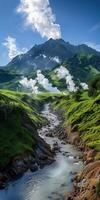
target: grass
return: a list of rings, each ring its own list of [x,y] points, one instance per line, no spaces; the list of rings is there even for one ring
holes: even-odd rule
[[[18,93],[5,90],[0,90],[0,168],[2,168],[9,164],[12,159],[13,158],[17,156],[23,155],[23,154],[28,152],[32,152],[35,147],[36,144],[36,140],[34,138],[34,134],[32,136],[32,133],[23,125],[27,123],[29,124],[27,125],[31,124],[35,133],[37,127],[41,124],[43,120],[39,114],[38,111],[39,103],[35,96],[23,93]]]
[[[67,127],[71,125],[73,131],[78,131],[83,141],[88,147],[96,149],[98,152],[96,160],[100,159],[100,153],[99,155],[100,149],[100,95],[94,97],[90,97],[86,91],[80,93],[75,97],[76,94],[62,93],[52,93],[46,92],[36,95],[10,91],[6,90],[0,90],[0,167],[6,166],[11,160],[14,156],[22,155],[27,152],[32,152],[35,147],[36,143],[34,137],[28,129],[23,126],[23,122],[28,124],[31,122],[33,125],[33,129],[35,132],[37,128],[43,121],[39,113],[40,108],[44,105],[44,103],[52,102],[53,106],[55,110],[62,110],[64,117],[64,126]],[[24,116],[24,121],[23,119]]]
[[[99,198],[100,196],[100,181],[98,181],[96,185],[96,193]]]
[[[36,132],[36,130],[39,126],[39,125],[43,123],[44,120],[39,113],[40,108],[47,102],[52,101],[60,95],[62,96],[62,94],[54,93],[41,93],[38,95],[36,95],[28,93],[28,94],[20,92],[16,92],[5,90],[0,90],[0,168],[2,168],[8,165],[11,161],[11,160],[17,156],[23,155],[23,154],[28,152],[32,152],[37,142],[34,138],[34,134],[33,134],[27,129],[25,125],[27,124],[32,126],[33,132]]]
[[[57,76],[57,75],[53,69],[52,71],[50,71],[47,75],[47,76],[51,83],[52,81],[52,85],[55,87],[56,87],[62,91],[66,89],[67,89],[66,83],[65,79],[59,79]]]
[[[37,110],[39,106],[39,101],[35,95],[23,93],[21,92],[15,92],[7,90],[0,90],[0,94],[4,96],[2,97],[5,97],[5,101],[8,97],[8,102],[10,106],[12,102],[13,105],[18,105],[18,106],[26,111],[29,117],[33,119],[33,123],[35,123],[35,125],[38,125],[39,122],[42,122],[42,119],[38,113]]]
[[[10,114],[6,121],[6,123],[4,119],[0,125],[0,160],[0,167],[3,167],[8,164],[11,159],[16,156],[22,155],[24,153],[28,152],[32,152],[33,149],[35,144],[35,141],[31,133],[26,129],[22,126],[21,121],[21,113],[17,108],[16,112],[15,110],[12,111],[14,112]]]
[[[100,95],[99,95],[96,97],[89,97],[86,91],[85,93],[82,93],[79,100],[77,100],[72,96],[66,96],[65,98],[61,98],[60,102],[58,101],[55,102],[53,106],[56,108],[54,109],[61,109],[61,107],[64,111],[64,117],[65,119],[64,126],[68,127],[68,125],[71,125],[72,129],[79,132],[83,141],[84,141],[86,145],[97,150],[98,151],[100,151]]]

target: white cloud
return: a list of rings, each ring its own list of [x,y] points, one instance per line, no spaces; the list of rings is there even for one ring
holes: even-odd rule
[[[93,32],[99,29],[100,29],[100,22],[96,24],[91,27],[90,32]]]
[[[95,43],[91,42],[85,42],[85,44],[94,49],[98,51],[100,51],[100,44]]]
[[[59,67],[61,68],[58,68],[54,71],[56,72],[59,79],[60,79],[64,78],[66,81],[67,87],[70,92],[74,92],[77,91],[77,86],[76,88],[75,84],[73,80],[73,76],[71,76],[71,75],[67,69],[65,67],[61,66]]]
[[[10,60],[11,60],[18,55],[25,53],[28,49],[26,48],[19,49],[17,46],[16,39],[12,37],[8,36],[5,40],[6,41],[2,44],[7,48],[8,52],[8,56]]]
[[[58,24],[56,24],[56,20],[55,15],[54,15],[50,6],[49,0],[20,0],[20,4],[18,8],[17,9],[17,13],[22,13],[25,19],[25,25],[31,27],[34,32],[35,30],[43,37],[56,39],[61,38],[61,34],[60,25]]]

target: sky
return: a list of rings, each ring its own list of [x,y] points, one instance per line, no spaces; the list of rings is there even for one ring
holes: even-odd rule
[[[100,52],[100,0],[41,0],[0,0],[0,66],[6,65],[10,61],[17,55],[24,53],[32,47],[33,45],[43,43],[51,37],[55,39],[62,38],[66,41],[68,41],[73,44],[80,44],[84,43],[94,48]]]

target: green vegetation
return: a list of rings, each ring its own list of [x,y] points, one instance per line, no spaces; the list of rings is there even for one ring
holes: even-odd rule
[[[14,91],[18,89],[17,88],[19,87],[19,81],[21,78],[21,76],[15,73],[13,73],[7,70],[1,69],[0,70],[0,88],[3,89],[9,89]]]
[[[63,66],[68,69],[70,73],[73,77],[73,79],[76,85],[79,86],[80,84],[80,82],[87,82],[92,78],[96,76],[100,78],[100,57],[95,55],[77,54],[71,58],[67,59],[66,62],[62,63]],[[63,79],[60,79],[58,78],[56,72],[55,74],[55,69],[60,67],[59,66],[59,65],[50,70],[44,70],[43,73],[47,77],[54,87],[56,87],[61,91],[63,91],[67,89],[66,82],[66,80],[62,78]]]
[[[76,54],[76,55],[68,59],[63,63],[60,64],[64,66],[64,67],[68,69],[70,73],[73,77],[73,79],[76,85],[79,86],[80,84],[80,82],[86,82],[86,83],[92,78],[96,76],[98,77],[99,76],[100,78],[100,56],[80,53],[81,54]],[[30,79],[30,78],[34,79],[36,78],[37,70],[30,66],[28,68],[22,63],[21,62],[22,67],[20,68],[19,64],[14,66],[13,65],[7,66],[4,69],[0,69],[0,88],[2,89],[6,89],[16,91],[16,90],[23,91],[23,89],[20,84],[19,81],[23,75],[24,75]],[[59,65],[56,65],[53,69],[51,68],[47,69],[43,68],[42,72],[45,76],[45,77],[49,79],[50,83],[52,83],[53,86],[58,88],[59,90],[63,91],[67,89],[66,82],[66,80],[64,79],[59,79],[56,74],[55,71],[56,68],[59,68],[60,63]],[[41,85],[37,84],[37,87],[38,85],[40,91],[45,92],[45,90]],[[25,92],[28,92],[28,90],[24,88]]]
[[[35,147],[36,143],[34,136],[27,127],[26,125],[31,126],[32,126],[33,132],[35,133],[37,128],[44,122],[44,119],[40,117],[39,111],[41,107],[42,106],[47,102],[52,101],[59,96],[62,96],[63,94],[46,93],[41,93],[38,95],[29,94],[4,90],[0,90],[0,168],[1,168],[7,165],[11,160],[13,158],[28,152],[32,152]]]
[[[95,96],[99,94],[100,94],[100,72],[99,74],[94,77],[94,78],[89,81],[89,95],[91,96]]]
[[[64,126],[69,127],[67,126],[71,125],[73,131],[77,131],[80,132],[81,137],[85,144],[91,148],[95,148],[98,151],[100,151],[100,95],[99,95],[95,97],[89,97],[87,92],[79,92],[79,95],[76,93],[66,96],[62,98],[62,97],[58,100],[56,100],[53,106],[57,110],[62,108],[62,109],[64,112],[64,117],[65,119]],[[77,97],[78,95],[78,99]]]
[[[99,151],[95,157],[95,160],[100,160],[100,153]]]
[[[95,159],[98,160],[100,159],[100,153],[99,155],[100,147],[100,90],[100,74],[98,74],[89,82],[89,92],[80,90],[74,93],[63,92],[61,93],[48,93],[50,92],[39,93],[38,95],[34,95],[30,93],[19,92],[15,92],[7,90],[0,90],[0,168],[4,167],[10,162],[12,158],[23,154],[28,152],[32,152],[35,147],[36,143],[35,137],[27,127],[26,125],[32,126],[33,132],[35,133],[38,126],[44,122],[39,113],[40,108],[47,102],[52,102],[55,110],[63,110],[64,120],[64,126],[67,127],[71,126],[72,131],[78,131],[83,141],[88,147],[96,149],[98,153]]]
[[[60,88],[58,89],[62,91],[65,90],[67,88],[65,79],[59,79],[54,71],[54,70],[50,71],[49,71],[47,75],[47,79],[48,78],[51,83],[52,81],[52,85],[55,87]],[[59,67],[59,66],[58,65],[58,67]]]
[[[0,84],[3,83],[5,83],[13,80],[19,77],[19,75],[10,73],[9,71],[2,69],[0,69]]]
[[[35,147],[36,142],[34,138],[34,134],[33,135],[27,127],[27,124],[33,127],[33,130],[35,134],[36,130],[36,127],[40,124],[42,123],[42,119],[38,113],[39,103],[35,96],[28,95],[24,93],[17,93],[9,91],[1,90],[0,91],[0,168],[4,167],[5,166],[10,162],[12,158],[23,154],[28,152],[32,152]]]
[[[98,181],[96,185],[96,193],[99,198],[100,196],[100,181]]]
[[[76,55],[72,58],[68,59],[64,64],[65,67],[70,71],[71,75],[73,75],[76,81],[78,80],[76,79],[80,79],[81,82],[86,82],[88,81],[96,75],[100,73],[100,57],[95,55],[78,54]]]

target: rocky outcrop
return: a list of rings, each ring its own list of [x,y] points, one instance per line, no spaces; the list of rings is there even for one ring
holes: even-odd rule
[[[96,191],[96,186],[97,184],[100,180],[100,161],[95,161],[95,162],[88,164],[85,168],[81,173],[76,175],[73,180],[73,183],[74,187],[71,195],[68,196],[64,199],[67,200],[100,200],[100,196],[99,195]]]
[[[83,171],[78,174],[72,179],[73,185],[73,191],[69,194],[65,195],[65,200],[100,200],[100,195],[99,197],[96,191],[96,186],[97,184],[100,180],[100,161],[95,161],[95,158],[98,153],[96,150],[88,148],[82,141],[79,133],[77,132],[71,132],[71,126],[70,128],[70,134],[67,134],[68,139],[70,143],[76,146],[83,152],[83,156],[82,158],[85,166],[86,166]]]
[[[2,169],[0,169],[0,189],[3,189],[7,184],[10,180],[13,180],[18,178],[24,174],[27,170],[32,170],[30,171],[34,172],[40,168],[42,168],[46,165],[47,165],[51,164],[54,160],[54,151],[52,151],[50,147],[38,134],[37,129],[34,125],[33,123],[27,115],[23,115],[22,118],[22,126],[26,128],[32,135],[34,139],[35,143],[35,146],[33,147],[33,151],[29,152],[25,152],[23,155],[17,156],[12,158],[9,164]]]
[[[54,160],[54,152],[52,151],[51,150],[49,146],[45,145],[45,144],[42,140],[42,144],[40,141],[39,146],[37,145],[36,149],[34,150],[32,154],[28,153],[25,154],[12,159],[11,163],[4,169],[0,172],[0,189],[3,189],[7,184],[9,180],[13,180],[20,177],[21,176],[28,170],[32,171],[33,172],[37,171],[39,168],[43,168],[46,164],[47,165],[51,164]]]
[[[12,159],[11,163],[4,169],[0,172],[0,189],[3,189],[5,187],[9,180],[13,180],[20,177],[21,176],[29,169],[33,172],[37,171],[39,168],[43,168],[46,164],[47,165],[51,164],[54,160],[54,153],[47,144],[46,146],[43,140],[42,142],[39,143],[36,148],[33,152],[32,154],[28,153],[25,154]]]

